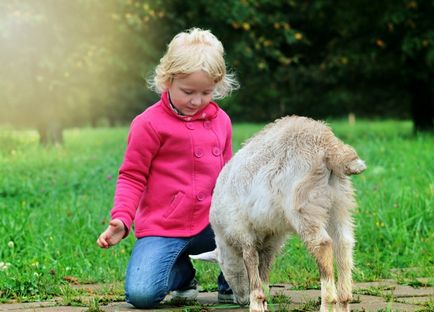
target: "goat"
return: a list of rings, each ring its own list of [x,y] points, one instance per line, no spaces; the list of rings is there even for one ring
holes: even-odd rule
[[[351,271],[353,266],[352,253],[355,244],[351,211],[355,206],[354,193],[349,176],[360,173],[366,169],[365,163],[360,159],[354,149],[337,138],[326,124],[306,117],[287,116],[268,125],[244,145],[224,167],[217,180],[210,210],[210,222],[214,231],[217,248],[211,252],[191,257],[195,259],[217,259],[223,273],[232,289],[237,302],[242,305],[250,303],[250,311],[258,312],[267,311],[267,303],[263,285],[268,286],[272,262],[290,233],[297,233],[314,257],[319,268],[321,287],[321,311],[338,310],[349,311],[349,303],[352,299],[352,282]],[[337,290],[334,281],[333,258],[335,258],[338,273]]]

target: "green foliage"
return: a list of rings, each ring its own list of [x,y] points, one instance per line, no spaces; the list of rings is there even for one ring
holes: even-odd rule
[[[2,67],[2,75],[0,79],[0,87],[5,98],[0,107],[0,122],[21,126],[36,128],[40,131],[54,127],[59,129],[80,125],[97,125],[104,119],[112,125],[129,120],[132,115],[144,109],[142,101],[151,102],[156,97],[145,90],[145,78],[150,65],[160,57],[161,47],[155,46],[152,37],[158,37],[159,32],[154,30],[149,34],[152,24],[149,28],[139,27],[130,9],[138,10],[136,6],[131,7],[130,1],[102,1],[98,0],[69,2],[48,0],[43,2],[27,1],[0,2],[0,38],[2,45],[0,56]],[[147,40],[136,40],[142,36]]]
[[[342,116],[350,112],[363,116],[388,116],[409,118],[413,114],[425,117],[425,128],[432,128],[433,107],[434,32],[431,19],[434,13],[433,0],[392,0],[375,2],[363,0],[348,1],[254,0],[217,1],[147,0],[33,1],[4,1],[0,3],[0,30],[2,75],[0,79],[0,89],[4,98],[0,107],[0,122],[42,129],[61,129],[77,125],[126,124],[136,114],[159,98],[146,89],[146,82],[173,35],[191,27],[210,28],[225,44],[228,67],[237,74],[242,88],[221,104],[236,121],[268,121],[277,117],[293,113],[315,117]]]
[[[430,60],[434,46],[430,16],[433,11],[432,1],[386,1],[371,3],[364,0],[352,1],[292,1],[246,0],[222,2],[197,1],[187,4],[183,1],[174,1],[173,10],[188,13],[178,15],[173,33],[192,25],[210,28],[225,44],[229,64],[239,76],[242,86],[233,99],[223,105],[235,120],[269,120],[290,113],[320,117],[331,116],[341,116],[351,112],[366,116],[383,116],[410,117],[410,106],[421,105],[432,105],[432,101],[426,96],[415,102],[412,98],[417,91],[409,87],[416,78],[426,81],[433,72]],[[426,89],[432,94],[432,84],[421,87]],[[427,110],[431,117],[433,113]]]

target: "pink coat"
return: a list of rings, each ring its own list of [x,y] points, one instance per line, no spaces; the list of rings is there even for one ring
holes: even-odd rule
[[[129,230],[134,220],[135,236],[139,238],[145,236],[190,237],[196,235],[209,224],[209,211],[213,189],[218,175],[223,166],[232,156],[232,133],[230,118],[217,104],[212,102],[194,116],[180,116],[173,112],[169,105],[167,93],[163,93],[161,99],[133,120],[128,137],[128,143],[123,162],[120,168],[114,200],[114,207],[111,212],[112,219],[120,219]]]

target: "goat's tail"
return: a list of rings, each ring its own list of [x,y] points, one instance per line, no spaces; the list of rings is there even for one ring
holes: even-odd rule
[[[333,172],[338,175],[344,175],[348,176],[350,175],[359,174],[364,171],[367,167],[364,161],[360,159],[358,155],[354,149],[350,146],[342,143],[343,142],[339,142],[329,149],[326,155],[326,164],[327,168]]]
[[[348,175],[359,174],[363,172],[363,171],[367,169],[367,167],[364,161],[359,158],[356,159],[348,163],[346,166],[345,174]]]

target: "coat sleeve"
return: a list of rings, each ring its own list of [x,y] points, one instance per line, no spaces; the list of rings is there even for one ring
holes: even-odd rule
[[[116,187],[114,199],[114,206],[111,212],[112,219],[119,219],[123,222],[127,229],[127,237],[134,219],[136,210],[138,206],[147,184],[147,180],[152,161],[159,149],[160,145],[160,141],[157,133],[154,129],[149,121],[145,120],[142,116],[138,116],[133,121],[130,128],[127,147],[125,153],[123,162],[119,170],[119,174]]]

